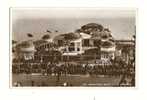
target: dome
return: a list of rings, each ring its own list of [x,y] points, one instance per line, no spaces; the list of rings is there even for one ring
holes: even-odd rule
[[[104,47],[110,47],[114,46],[114,43],[110,41],[104,41],[106,42],[102,42],[101,46]]]
[[[64,38],[66,39],[67,38],[72,39],[70,40],[78,39],[82,36],[78,33],[74,33],[70,32],[72,33],[67,33]]]
[[[101,31],[103,30],[103,26],[100,24],[93,23],[89,23],[87,24],[82,26],[82,27],[80,28],[84,30],[89,28],[98,29]]]
[[[73,40],[78,39],[82,36],[78,33],[71,33],[73,32],[70,33],[62,34],[55,37],[54,40]]]
[[[45,34],[42,38],[43,40],[47,40],[51,38],[49,34]]]
[[[19,44],[16,46],[17,50],[25,52],[31,52],[35,51],[35,49],[34,45],[32,41],[23,41],[23,42]]]
[[[47,43],[47,41],[43,40],[37,40],[33,42],[35,43],[34,44],[35,48],[39,47],[39,46]]]

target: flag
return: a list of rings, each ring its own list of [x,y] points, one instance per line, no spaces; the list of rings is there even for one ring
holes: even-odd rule
[[[26,35],[29,37],[33,37],[33,35],[29,33]]]
[[[48,30],[45,32],[52,33],[50,32],[52,31]]]

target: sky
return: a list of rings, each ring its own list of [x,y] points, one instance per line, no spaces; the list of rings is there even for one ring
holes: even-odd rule
[[[89,23],[97,23],[102,25],[105,27],[110,29],[114,38],[117,39],[130,39],[133,37],[131,36],[135,34],[135,25],[136,27],[135,16],[136,14],[134,9],[128,8],[108,8],[59,8],[11,8],[11,13],[10,11],[11,17],[11,24],[12,34],[12,38],[17,41],[24,41],[28,39],[27,34],[28,33],[32,33],[34,37],[35,40],[40,39],[45,34],[47,34],[46,30],[49,30],[53,32],[49,34],[53,37],[57,35],[70,32],[74,32],[75,30],[80,28],[82,26]],[[59,30],[56,33],[55,30]]]

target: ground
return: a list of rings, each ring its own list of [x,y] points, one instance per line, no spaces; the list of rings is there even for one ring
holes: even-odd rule
[[[121,76],[114,77],[114,76],[109,77],[107,76],[97,76],[81,75],[71,75],[63,76],[65,75],[60,76],[58,82],[58,77],[56,76],[49,75],[49,76],[38,75],[26,74],[13,74],[12,77],[13,81],[12,79],[12,84],[14,87],[14,83],[19,82],[20,82],[22,86],[26,87],[34,85],[32,86],[63,86],[64,83],[66,83],[70,86],[118,86],[121,79]]]

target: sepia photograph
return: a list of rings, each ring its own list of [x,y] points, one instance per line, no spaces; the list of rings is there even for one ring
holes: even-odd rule
[[[35,8],[12,7],[10,10],[10,86],[13,87],[136,87],[136,66],[135,62],[136,40],[136,9],[130,8]]]

